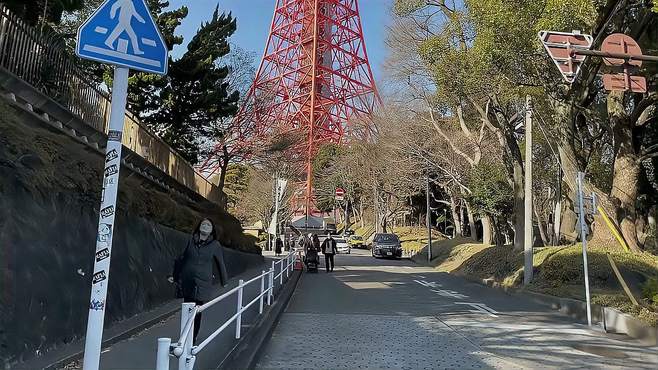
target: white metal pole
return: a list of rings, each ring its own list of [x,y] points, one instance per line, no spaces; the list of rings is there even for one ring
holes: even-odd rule
[[[274,188],[275,186],[275,208],[274,217],[273,215],[275,225],[274,242],[274,246],[276,249],[276,243],[278,236],[278,231],[279,233],[278,227],[279,227],[278,223],[279,203],[280,198],[279,191],[280,191],[279,186],[279,182],[278,175],[275,179]]]
[[[280,262],[280,273],[279,275],[280,279],[280,283],[279,281],[280,286],[283,285],[283,276],[284,270],[283,272],[284,264],[284,260],[282,259],[278,262]]]
[[[274,276],[274,263],[273,263],[271,268],[269,271],[269,284],[268,301],[268,305],[271,305],[272,303],[273,290]]]
[[[243,304],[243,291],[244,281],[245,280],[241,279],[239,281],[239,285],[237,301],[237,310],[236,315],[237,313],[236,324],[236,330],[235,337],[236,339],[240,339],[241,335],[241,320]]]
[[[101,201],[93,274],[83,363],[83,370],[95,370],[99,368],[106,302],[114,227],[119,180],[119,174],[121,162],[122,142],[121,143],[127,101],[129,68],[115,67],[112,94],[111,112],[109,126]]]
[[[532,209],[533,205],[532,184],[532,144],[533,140],[532,133],[532,120],[533,116],[532,105],[532,100],[529,94],[526,98],[526,108],[525,131],[526,138],[525,157],[525,179],[524,200],[525,201],[524,210],[524,285],[529,285],[533,278],[533,228]]]
[[[579,211],[579,219],[581,230],[582,249],[584,270],[584,275],[586,299],[587,313],[588,325],[592,326],[591,309],[591,301],[589,285],[587,250],[587,227],[585,223],[584,188],[583,190],[584,172],[579,172],[577,176]]]
[[[157,353],[156,364],[156,370],[169,370],[169,359],[171,342],[171,338],[159,338],[158,341]]]
[[[265,286],[265,277],[266,273],[263,269],[262,271],[261,278],[260,292],[259,309],[259,314],[263,313],[264,300]]]
[[[183,346],[183,353],[179,359],[179,370],[190,369],[191,362],[193,356],[191,352],[191,349],[193,345],[193,334],[195,329],[194,326],[194,319],[192,314],[196,305],[195,303],[182,303],[181,314],[180,331],[180,335],[182,335],[189,320],[192,320],[191,327],[186,338],[183,338],[184,341]]]

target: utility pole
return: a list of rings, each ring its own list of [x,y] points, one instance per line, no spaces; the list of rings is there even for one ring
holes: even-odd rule
[[[432,249],[431,251],[432,246],[431,225],[430,192],[430,178],[428,173],[426,184],[426,201],[427,205],[426,220],[428,236],[428,262],[431,262],[432,256]]]
[[[533,280],[533,231],[532,208],[533,204],[532,191],[532,114],[532,99],[529,94],[526,98],[526,107],[525,130],[526,141],[525,150],[525,184],[524,196],[525,200],[524,215],[524,224],[525,228],[524,233],[524,285],[528,285]]]

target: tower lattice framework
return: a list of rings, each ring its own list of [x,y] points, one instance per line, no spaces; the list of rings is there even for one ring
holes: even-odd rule
[[[319,147],[325,143],[343,144],[353,138],[367,138],[371,132],[371,127],[367,122],[375,107],[380,102],[366,50],[358,4],[358,0],[276,0],[276,6],[265,50],[253,84],[236,119],[240,120],[241,130],[240,134],[243,145],[258,143],[260,138],[288,132],[299,132],[304,138],[304,144],[296,150],[304,158],[306,179],[301,191],[302,197],[301,202],[307,215],[314,212],[312,161]]]

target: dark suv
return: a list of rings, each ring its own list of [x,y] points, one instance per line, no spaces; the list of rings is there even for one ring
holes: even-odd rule
[[[386,233],[378,233],[373,237],[372,246],[372,256],[376,258],[380,257],[393,258],[402,258],[402,249],[400,240],[398,236],[394,234]]]

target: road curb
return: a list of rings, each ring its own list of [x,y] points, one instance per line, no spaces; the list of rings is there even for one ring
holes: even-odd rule
[[[592,304],[592,319],[594,323],[598,323],[607,333],[624,334],[631,338],[639,340],[643,344],[654,346],[658,345],[658,328],[650,326],[644,322],[630,315],[613,308]],[[450,274],[461,277],[469,281],[501,291],[511,296],[522,296],[542,305],[548,306],[574,319],[580,323],[587,324],[587,313],[586,302],[575,299],[554,296],[525,290],[526,289],[506,286],[503,285],[493,279],[479,279],[463,274]],[[412,259],[411,260],[417,264],[433,268],[430,264]]]
[[[638,340],[644,344],[653,346],[658,345],[658,328],[650,326],[644,322],[630,315],[613,308],[595,304],[591,304],[592,318],[592,322],[600,324],[604,331],[608,333],[623,334]],[[548,306],[574,319],[583,324],[587,324],[587,309],[586,302],[580,300],[549,295],[536,292],[528,291],[522,288],[517,288],[504,286],[492,279],[477,279],[462,275],[466,279],[504,292],[509,295],[516,295],[523,296],[532,300],[537,303]]]
[[[292,279],[295,280],[290,284],[286,284],[269,309],[265,311],[258,323],[251,329],[247,333],[237,344],[231,351],[217,369],[253,369],[260,357],[262,350],[278,323],[285,309],[290,301],[300,279],[303,271],[293,271]]]

